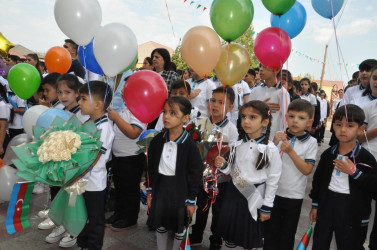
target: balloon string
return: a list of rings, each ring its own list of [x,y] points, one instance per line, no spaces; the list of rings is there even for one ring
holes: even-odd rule
[[[227,50],[226,64],[226,67],[228,65],[229,51],[230,43],[228,43]]]
[[[222,121],[223,121],[226,115],[225,113],[226,103],[227,88],[224,85],[223,92],[223,98],[221,112],[221,117]],[[221,151],[223,139],[222,131],[222,127],[219,127],[220,132],[219,133],[220,138],[219,139],[216,135],[216,141],[219,152],[219,156],[221,155]]]
[[[84,66],[86,74],[86,78],[88,86],[89,97],[92,109],[93,114],[94,116],[94,110],[92,98],[91,93],[89,80],[88,71],[86,63],[86,48],[87,47],[83,46],[84,51],[83,49]]]
[[[168,5],[166,1],[166,0],[165,1],[165,3],[168,16],[170,24],[171,24],[171,26],[174,38],[175,38],[175,35],[173,25],[171,21],[170,13],[169,12]]]

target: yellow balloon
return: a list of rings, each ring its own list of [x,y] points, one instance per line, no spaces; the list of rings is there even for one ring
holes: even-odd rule
[[[9,53],[9,50],[15,46],[15,45],[5,38],[1,32],[0,33],[0,56],[5,57],[7,57]]]
[[[244,77],[250,66],[250,57],[248,52],[242,45],[231,43],[232,44],[227,44],[222,47],[221,54],[220,58],[215,68],[215,72],[217,77],[223,85],[228,86],[232,86],[238,82]]]
[[[209,76],[212,72],[220,57],[221,49],[221,45],[220,40],[216,32],[212,29],[206,26],[196,26],[187,31],[183,38],[182,43],[182,54],[184,59],[189,66],[200,76],[205,77]]]

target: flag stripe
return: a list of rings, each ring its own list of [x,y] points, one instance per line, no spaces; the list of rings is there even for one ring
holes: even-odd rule
[[[16,232],[16,231],[13,224],[13,220],[15,208],[16,203],[18,195],[20,188],[20,184],[15,184],[11,195],[10,202],[8,206],[8,208],[6,220],[6,227],[8,234],[12,234]]]
[[[24,197],[27,190],[27,183],[23,183],[22,185],[21,183],[19,194],[18,192],[17,200],[15,206],[15,213],[13,218],[13,222],[16,232],[20,231],[24,228],[22,228],[21,219],[22,210],[24,201]],[[22,199],[22,203],[20,205],[19,201],[21,201]]]
[[[22,208],[21,221],[22,226],[24,229],[30,226],[30,224],[28,220],[28,216],[30,200],[32,195],[32,192],[34,188],[34,182],[32,182],[27,184],[27,189],[25,194],[24,201]]]
[[[305,247],[307,247],[309,239],[309,238],[306,232],[301,241]]]
[[[297,250],[305,250],[306,249],[302,242],[300,242],[299,247],[298,245]]]

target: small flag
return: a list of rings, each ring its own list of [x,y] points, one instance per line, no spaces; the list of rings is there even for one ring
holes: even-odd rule
[[[180,250],[191,250],[189,238],[189,228],[186,228],[186,231],[180,245]]]
[[[197,7],[197,9],[201,7],[202,5],[199,4]]]
[[[302,238],[300,243],[299,244],[297,248],[297,250],[303,250],[307,249],[310,239],[312,231],[312,226],[309,227],[309,228]]]
[[[12,234],[20,231],[30,226],[27,216],[29,211],[29,205],[31,196],[34,186],[34,182],[25,182],[21,183],[16,183],[13,187],[13,189],[8,207],[7,215],[6,220],[6,227],[8,234]]]
[[[208,8],[206,7],[204,7],[203,10],[203,12]]]
[[[194,2],[195,1],[191,1],[190,5],[192,5]]]

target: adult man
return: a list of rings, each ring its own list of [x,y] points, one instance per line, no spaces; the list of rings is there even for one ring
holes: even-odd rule
[[[83,79],[85,79],[85,71],[78,59],[78,46],[74,41],[70,39],[66,39],[64,44],[63,47],[67,49],[67,51],[71,54],[72,60],[72,64],[69,70],[68,69],[68,73],[72,72],[77,76]]]

